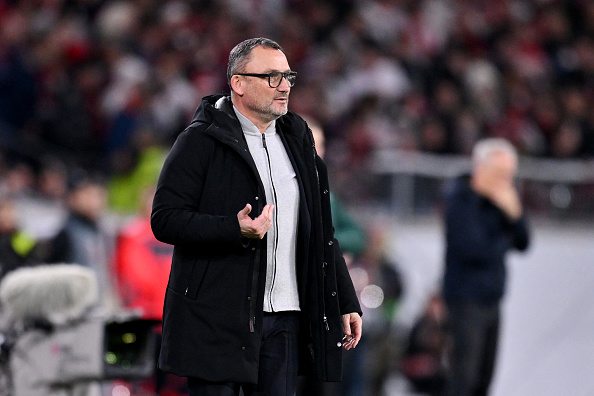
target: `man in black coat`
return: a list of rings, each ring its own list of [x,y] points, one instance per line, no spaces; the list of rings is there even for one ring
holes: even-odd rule
[[[505,255],[510,249],[525,250],[529,243],[528,228],[518,194],[513,182],[517,167],[517,155],[513,146],[504,139],[491,138],[478,142],[473,149],[473,170],[470,177],[464,176],[457,179],[447,197],[446,218],[446,265],[444,278],[443,293],[446,302],[453,339],[453,347],[450,366],[451,372],[446,385],[446,396],[473,396],[486,395],[494,369],[498,340],[500,312],[500,302],[504,293],[505,281]]]
[[[317,154],[311,132],[302,118],[288,110],[288,96],[296,78],[280,46],[271,40],[259,38],[241,42],[230,52],[227,76],[232,96],[215,95],[204,98],[189,126],[179,136],[165,162],[154,198],[151,225],[157,239],[174,245],[171,273],[165,299],[160,368],[187,378],[191,395],[238,395],[242,388],[245,395],[294,395],[297,372],[312,374],[325,381],[341,380],[342,349],[355,348],[362,334],[361,310],[338,243],[333,235],[327,169]]]

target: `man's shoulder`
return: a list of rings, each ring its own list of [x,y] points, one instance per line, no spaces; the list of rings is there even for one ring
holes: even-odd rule
[[[208,122],[204,120],[192,120],[192,122],[186,126],[186,128],[178,135],[176,140],[185,144],[202,144],[205,139],[211,139],[206,132],[208,128],[212,125],[212,122]]]
[[[470,185],[470,175],[465,174],[457,177],[448,182],[444,190],[445,197],[449,200],[461,200],[465,201],[471,199],[476,196]]]
[[[199,137],[199,136],[204,134],[204,130],[205,132],[211,124],[212,126],[212,122],[207,122],[203,120],[195,120],[197,121],[193,121],[189,124],[187,126],[180,134],[181,135],[183,134],[188,135],[192,137]]]

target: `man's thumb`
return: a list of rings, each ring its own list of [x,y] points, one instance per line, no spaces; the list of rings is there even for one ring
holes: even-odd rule
[[[250,213],[252,208],[250,204],[249,203],[237,214],[240,216],[246,216]]]

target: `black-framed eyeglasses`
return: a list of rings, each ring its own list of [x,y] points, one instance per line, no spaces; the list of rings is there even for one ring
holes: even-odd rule
[[[282,78],[285,78],[290,87],[293,87],[296,81],[297,76],[297,72],[292,71],[288,72],[282,72],[276,71],[278,72],[273,72],[265,74],[251,73],[236,73],[236,75],[257,77],[264,78],[268,78],[268,83],[271,88],[277,88],[281,84]]]

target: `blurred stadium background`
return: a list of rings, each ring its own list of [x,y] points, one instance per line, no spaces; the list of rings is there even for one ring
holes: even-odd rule
[[[412,325],[429,295],[438,287],[442,261],[441,194],[449,178],[468,169],[468,155],[475,140],[487,136],[505,137],[514,143],[522,156],[518,181],[535,236],[529,253],[511,257],[500,358],[492,396],[593,395],[594,383],[589,371],[594,357],[594,261],[594,2],[587,0],[198,0],[194,1],[0,0],[0,192],[17,198],[20,225],[38,239],[52,238],[64,216],[64,196],[70,171],[81,168],[101,176],[109,188],[108,226],[114,234],[123,220],[138,213],[141,190],[154,182],[164,156],[179,132],[184,128],[202,96],[227,91],[225,72],[228,53],[235,44],[248,37],[267,36],[283,45],[292,68],[300,74],[291,94],[290,109],[318,120],[325,129],[332,188],[349,212],[365,229],[382,228],[388,233],[387,253],[403,276],[404,291],[394,320],[404,327]],[[396,377],[392,393],[405,392]]]

